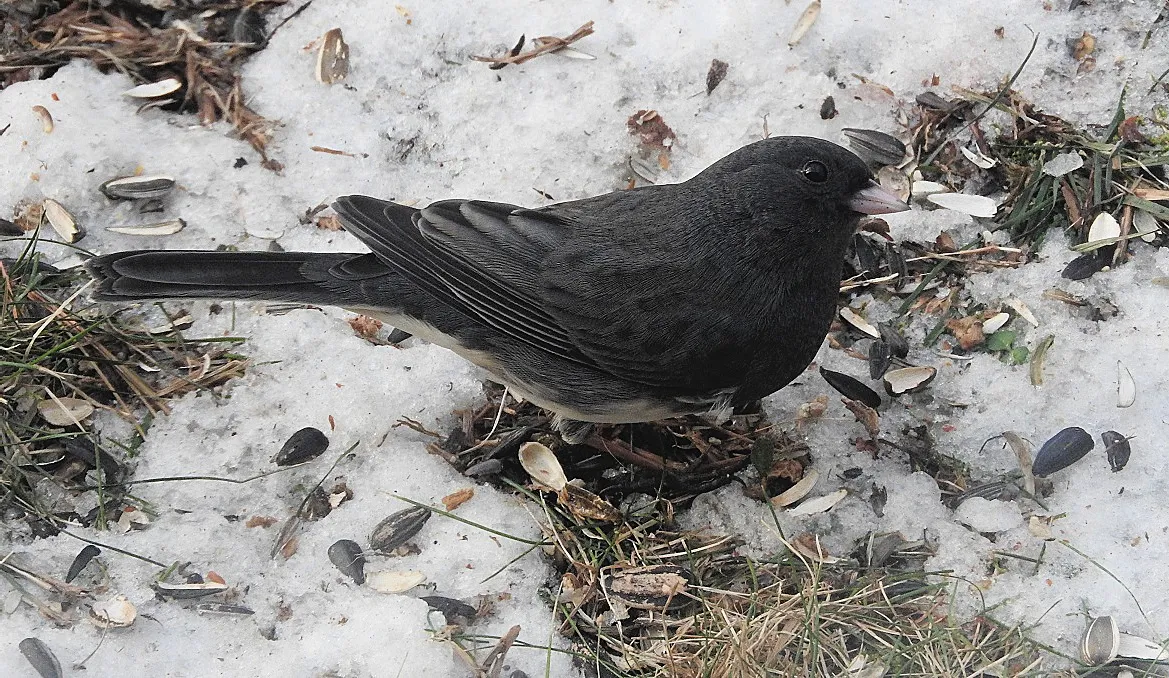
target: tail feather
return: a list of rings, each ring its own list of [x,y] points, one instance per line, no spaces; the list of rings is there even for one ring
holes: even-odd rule
[[[173,251],[128,251],[97,257],[87,262],[88,270],[98,283],[94,298],[99,301],[123,301],[165,299],[243,299],[338,305],[352,303],[354,287],[330,273],[330,269],[362,256],[353,254],[331,254],[288,252],[218,252],[177,250]]]

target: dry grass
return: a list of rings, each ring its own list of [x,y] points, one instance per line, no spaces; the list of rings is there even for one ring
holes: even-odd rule
[[[17,46],[0,61],[0,87],[29,77],[45,77],[74,58],[87,59],[103,70],[115,69],[139,83],[149,83],[176,77],[183,87],[170,98],[150,103],[195,114],[203,125],[225,119],[261,156],[264,166],[278,172],[283,166],[265,153],[273,124],[252,110],[246,103],[238,71],[248,56],[261,47],[267,38],[262,29],[264,12],[284,4],[286,0],[263,0],[259,2],[225,1],[200,3],[195,7],[177,11],[173,19],[163,26],[164,15],[143,3],[115,3],[105,8],[102,3],[77,1],[65,3],[59,11],[28,20]]]
[[[116,454],[112,448],[119,445],[99,437],[90,416],[65,426],[50,425],[38,412],[38,404],[70,398],[87,404],[95,413],[108,412],[132,424],[140,440],[154,415],[169,412],[165,399],[198,389],[211,388],[243,373],[248,361],[229,350],[242,339],[232,337],[190,340],[172,327],[154,334],[132,325],[119,315],[102,315],[83,301],[86,287],[76,274],[63,273],[42,264],[32,251],[35,239],[17,260],[0,260],[0,398],[0,505],[23,513],[36,532],[52,533],[58,525],[86,520],[78,516],[54,514],[43,501],[47,487],[73,488],[91,472],[110,474],[120,471],[122,453],[133,453],[133,443]],[[99,508],[115,500],[119,493],[104,494]]]

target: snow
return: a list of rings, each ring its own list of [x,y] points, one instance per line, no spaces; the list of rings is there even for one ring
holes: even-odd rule
[[[644,3],[453,2],[405,4],[410,18],[378,0],[317,1],[285,25],[245,69],[244,91],[259,114],[279,121],[269,151],[286,169],[274,174],[224,125],[201,128],[193,118],[153,110],[136,115],[128,78],[74,62],[48,80],[19,83],[0,94],[0,205],[52,197],[64,203],[90,231],[80,245],[98,253],[145,247],[266,249],[274,240],[287,250],[360,251],[355,238],[297,222],[307,209],[345,193],[365,193],[409,203],[468,196],[532,206],[598,194],[623,187],[634,142],[624,123],[638,109],[656,109],[679,136],[663,181],[682,180],[764,132],[813,135],[842,142],[841,126],[895,130],[900,107],[937,75],[936,91],[996,88],[1016,70],[1038,32],[1038,47],[1014,86],[1041,109],[1086,124],[1106,125],[1126,84],[1129,114],[1149,114],[1166,96],[1145,93],[1169,57],[1163,26],[1140,48],[1162,3],[1152,0],[1068,5],[1035,1],[826,3],[818,21],[794,49],[786,45],[803,3],[663,1]],[[20,637],[39,636],[68,665],[88,655],[90,675],[470,675],[464,663],[427,631],[444,623],[411,593],[387,596],[352,584],[329,563],[325,550],[339,538],[362,541],[379,519],[408,506],[398,496],[429,504],[471,483],[423,448],[430,438],[393,423],[405,415],[438,432],[453,426],[452,410],[479,405],[481,373],[447,351],[412,340],[404,348],[376,347],[354,336],[346,313],[333,309],[266,315],[261,305],[237,304],[212,314],[208,303],[194,303],[192,336],[241,335],[254,365],[220,397],[189,394],[153,423],[137,463],[136,478],[193,474],[246,477],[272,468],[268,460],[293,431],[312,424],[330,435],[327,463],[356,444],[323,485],[345,482],[355,496],[319,522],[305,524],[293,558],[268,558],[278,527],[246,527],[248,516],[286,517],[327,466],[324,461],[242,485],[193,481],[137,486],[135,494],[159,511],[151,527],[126,534],[85,532],[86,536],[159,560],[219,572],[256,614],[252,617],[207,617],[154,598],[148,585],[159,568],[105,551],[112,592],[126,594],[143,615],[130,629],[102,633],[86,624],[56,629],[26,605],[0,625],[0,665],[31,675],[16,647]],[[1001,621],[1039,624],[1034,635],[1073,655],[1085,613],[1114,615],[1122,630],[1155,639],[1169,635],[1169,517],[1165,516],[1169,395],[1165,305],[1169,252],[1132,241],[1133,262],[1077,283],[1058,274],[1076,255],[1052,232],[1034,264],[971,276],[969,299],[994,306],[1016,296],[1037,315],[1039,328],[1016,317],[1008,325],[1030,349],[1052,333],[1043,387],[1031,387],[1026,367],[1009,367],[984,354],[962,362],[918,348],[910,358],[941,370],[929,392],[904,398],[882,414],[884,432],[926,423],[942,451],[970,465],[976,478],[990,479],[1017,467],[1012,451],[987,439],[1012,429],[1038,445],[1067,425],[1134,436],[1128,468],[1110,473],[1101,443],[1087,458],[1054,476],[1046,511],[1026,501],[968,500],[956,513],[942,505],[936,483],[891,451],[876,459],[849,443],[864,432],[814,371],[765,402],[776,421],[788,421],[799,404],[828,392],[831,408],[808,432],[823,495],[844,486],[851,494],[826,514],[780,518],[784,534],[815,531],[831,553],[845,553],[871,529],[929,538],[938,550],[925,566],[975,581]],[[472,631],[493,637],[520,623],[522,642],[563,647],[540,591],[552,569],[526,546],[436,515],[416,538],[420,554],[373,560],[368,569],[422,570],[436,594],[468,599],[489,595],[495,611]],[[96,190],[101,181],[139,169],[179,179],[165,215],[185,218],[188,228],[170,237],[132,237],[103,228],[142,222],[130,204],[108,202]],[[756,554],[782,549],[770,514],[733,485],[699,498],[681,520],[693,526],[741,533]],[[564,35],[592,19],[597,32],[576,45],[596,61],[545,57],[495,71],[469,57],[501,54],[520,35]],[[458,516],[521,538],[539,536],[530,506],[482,485]],[[985,228],[967,215],[921,206],[888,219],[895,237],[930,242],[944,230],[966,243]],[[81,544],[65,536],[35,540],[8,527],[0,543],[37,571],[62,576]],[[314,40],[337,25],[351,47],[351,73],[342,85],[326,86],[313,80]],[[514,647],[508,663],[534,675],[574,675],[564,654]],[[1084,310],[1043,296],[1052,286],[1088,299],[1107,299],[1120,310],[1115,318],[1093,321]],[[1052,516],[1053,535],[1042,564],[1002,557],[992,574],[994,551],[1036,557],[1043,543],[1025,525],[1030,514]],[[1066,45],[1086,31],[1097,37],[1097,68],[1080,75]],[[1116,361],[1127,364],[1138,386],[1135,406],[1116,408]],[[860,376],[865,365],[825,346],[816,363]],[[727,77],[708,98],[705,73],[714,57],[731,64]],[[889,318],[896,308],[871,300],[865,311],[870,322]],[[49,108],[56,128],[46,135],[31,106]],[[821,121],[818,106],[832,94],[841,115]],[[889,493],[881,516],[867,500],[878,485]],[[68,260],[71,249],[42,244],[49,261]],[[916,323],[909,332],[919,341],[929,328]],[[862,469],[855,481],[839,475],[846,468]],[[106,435],[125,434],[111,421]]]

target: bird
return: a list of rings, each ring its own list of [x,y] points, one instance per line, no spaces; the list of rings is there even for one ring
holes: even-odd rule
[[[596,424],[640,423],[693,414],[719,416],[774,393],[798,377],[814,359],[835,314],[844,257],[862,216],[906,211],[909,206],[878,184],[863,160],[838,144],[812,137],[777,136],[744,145],[684,182],[644,186],[532,209],[484,200],[445,199],[420,208],[360,195],[339,196],[333,206],[345,229],[369,248],[369,253],[264,252],[134,250],[93,257],[86,266],[96,283],[93,298],[101,302],[196,299],[249,300],[335,306],[366,315],[451,350],[480,367],[518,396],[551,411],[553,424],[567,443],[584,442]]]

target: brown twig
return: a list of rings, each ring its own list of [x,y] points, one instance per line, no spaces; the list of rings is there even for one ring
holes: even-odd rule
[[[532,41],[536,46],[531,50],[517,54],[498,57],[472,56],[473,60],[494,64],[497,69],[507,65],[518,65],[547,53],[559,50],[593,33],[593,21],[589,21],[565,38],[561,38],[553,36],[544,36],[536,38]]]

